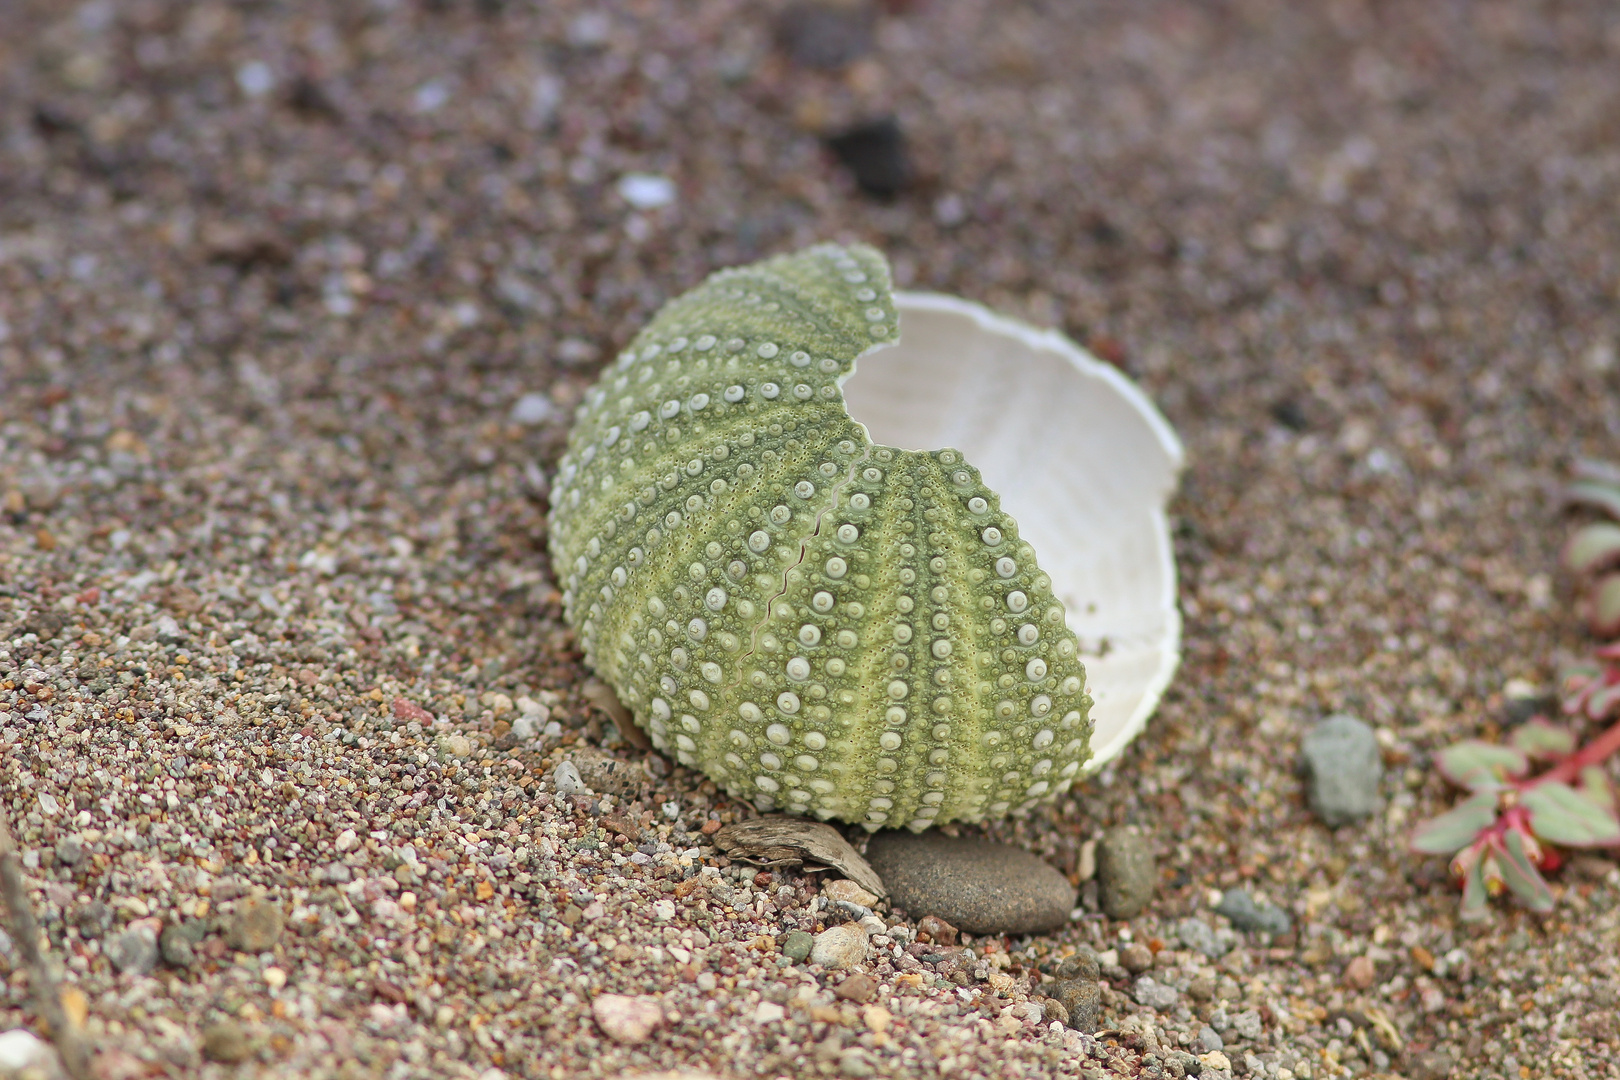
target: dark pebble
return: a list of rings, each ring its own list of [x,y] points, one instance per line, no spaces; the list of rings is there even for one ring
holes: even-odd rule
[[[918,931],[929,935],[932,941],[940,945],[953,946],[957,944],[958,938],[958,929],[937,916],[928,915],[922,918],[918,923]]]
[[[889,889],[891,902],[916,917],[931,915],[972,934],[1019,934],[1049,931],[1066,925],[1076,892],[1056,869],[1022,849],[985,840],[949,837],[936,833],[883,832],[872,836],[865,857]]]
[[[893,116],[859,124],[828,137],[827,145],[853,177],[859,188],[866,194],[883,199],[893,198],[910,182],[911,170],[904,136],[897,120]]]
[[[1081,946],[1075,954],[1067,957],[1050,959],[1041,969],[1059,981],[1080,980],[1094,983],[1101,977],[1099,964],[1096,953],[1088,946]]]
[[[1097,1031],[1101,1005],[1101,991],[1098,983],[1090,980],[1077,979],[1058,982],[1047,988],[1047,994],[1063,1006],[1067,1014],[1066,1022],[1069,1027],[1087,1034]]]
[[[157,936],[151,928],[144,927],[128,930],[116,936],[105,947],[106,954],[111,962],[121,973],[143,975],[150,973],[156,966],[159,955]]]
[[[1157,871],[1155,859],[1143,832],[1134,826],[1122,826],[1108,830],[1102,837],[1097,848],[1098,872],[1101,905],[1107,916],[1116,919],[1131,919],[1140,914],[1152,898],[1156,884]]]
[[[195,961],[195,947],[183,924],[172,923],[164,928],[159,940],[159,947],[164,962],[177,969],[189,969]]]

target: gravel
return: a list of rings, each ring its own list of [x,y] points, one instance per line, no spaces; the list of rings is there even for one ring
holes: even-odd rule
[[[797,67],[776,48],[776,7],[739,4],[59,4],[22,0],[0,5],[0,777],[31,898],[105,1075],[204,1074],[229,1044],[267,1075],[488,1077],[656,1073],[997,1078],[1139,1074],[1195,1041],[1217,1008],[1263,1019],[1244,1049],[1271,1075],[1412,1075],[1434,1054],[1454,1076],[1603,1076],[1613,1058],[1620,878],[1612,854],[1586,853],[1555,874],[1559,909],[1542,920],[1497,900],[1483,924],[1459,925],[1444,862],[1407,852],[1409,830],[1456,799],[1429,764],[1444,745],[1507,725],[1510,680],[1552,694],[1560,664],[1589,648],[1556,558],[1567,533],[1555,500],[1572,457],[1614,457],[1620,178],[1611,155],[1618,39],[1611,4],[1305,5],[998,5],[975,0],[881,6],[866,53],[836,72]],[[1172,515],[1186,653],[1159,711],[1125,754],[1059,804],[966,835],[1012,844],[1079,881],[1083,845],[1126,823],[1151,830],[1161,870],[1152,899],[1125,924],[1099,907],[1040,935],[924,941],[890,908],[860,970],[879,987],[867,1004],[835,997],[842,973],[782,961],[785,940],[850,918],[821,908],[818,872],[733,864],[704,830],[754,818],[701,777],[639,749],[591,699],[545,555],[548,479],[579,396],[653,310],[712,270],[829,237],[867,240],[889,252],[902,286],[958,294],[1070,334],[1137,380],[1179,430],[1190,462]],[[1386,770],[1378,812],[1332,831],[1312,813],[1296,750],[1317,718],[1341,712],[1372,727]],[[1103,954],[1158,939],[1151,978],[1184,993],[1168,1012],[1135,1003],[1128,982],[1092,984],[1100,1040],[1034,1020],[1027,1007],[1059,984],[1040,964],[1086,945]],[[822,138],[894,116],[911,182],[888,202],[864,197]],[[1212,919],[1210,893],[1265,893],[1294,925],[1272,941],[1241,934],[1214,957],[1181,939],[1183,919]],[[108,953],[120,934],[198,922],[191,965],[120,974]],[[602,993],[658,999],[666,1023],[634,1047],[603,1035],[591,1007]],[[255,889],[283,909],[285,930],[266,953],[231,949],[228,923]],[[558,790],[553,772],[590,749],[624,762],[626,791]],[[0,1032],[40,1029],[15,957],[0,941]],[[618,188],[631,173],[670,179],[673,202],[637,210]]]
[[[1311,729],[1301,743],[1301,765],[1306,778],[1308,804],[1325,825],[1334,828],[1354,823],[1375,814],[1381,806],[1379,790],[1383,774],[1382,758],[1373,728],[1349,714],[1337,714],[1326,719]]]
[[[1237,930],[1254,931],[1274,935],[1285,934],[1291,927],[1292,921],[1286,912],[1270,903],[1257,903],[1246,889],[1235,888],[1225,892],[1214,910],[1228,919]]]

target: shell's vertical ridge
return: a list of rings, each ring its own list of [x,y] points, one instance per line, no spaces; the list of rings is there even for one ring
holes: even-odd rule
[[[886,263],[871,248],[822,246],[715,275],[663,308],[583,401],[553,491],[552,553],[565,587],[564,604],[587,660],[611,683],[659,748],[761,806],[883,827],[1002,816],[1069,787],[1087,757],[1090,725],[1079,649],[1049,582],[998,501],[957,451],[915,452],[876,445],[848,414],[840,387],[859,357],[898,334]]]

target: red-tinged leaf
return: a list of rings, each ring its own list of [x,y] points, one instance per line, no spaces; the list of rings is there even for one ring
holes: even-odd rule
[[[1470,740],[1446,748],[1437,756],[1437,765],[1443,775],[1457,785],[1474,789],[1500,786],[1509,777],[1519,777],[1529,769],[1529,762],[1524,753],[1514,748],[1500,746],[1476,740]]]
[[[1554,906],[1552,894],[1545,881],[1527,857],[1524,839],[1517,831],[1509,830],[1506,835],[1501,855],[1498,860],[1504,883],[1526,907],[1535,912],[1544,913],[1552,910]]]
[[[1600,481],[1582,481],[1571,485],[1564,493],[1565,502],[1595,507],[1607,513],[1612,517],[1620,518],[1620,486]]]
[[[1521,802],[1530,813],[1532,831],[1541,840],[1569,847],[1602,846],[1620,842],[1620,823],[1609,810],[1602,809],[1568,785],[1550,780],[1525,790],[1520,794]]]
[[[1563,758],[1574,752],[1575,737],[1567,730],[1553,725],[1537,716],[1516,729],[1510,740],[1513,746],[1533,758]]]
[[[1444,855],[1456,853],[1474,841],[1479,834],[1493,825],[1497,817],[1497,800],[1495,792],[1479,792],[1448,812],[1422,823],[1414,830],[1410,843],[1413,850],[1427,854]]]
[[[1608,568],[1620,561],[1620,526],[1610,522],[1602,522],[1585,526],[1578,530],[1567,545],[1563,554],[1563,561],[1566,568],[1577,574],[1585,574]]]
[[[1488,911],[1488,896],[1484,881],[1483,860],[1474,863],[1470,866],[1465,877],[1460,917],[1464,921],[1477,921],[1484,918]]]
[[[1620,634],[1620,574],[1611,573],[1601,579],[1594,590],[1588,617],[1589,627],[1596,636],[1611,637]]]

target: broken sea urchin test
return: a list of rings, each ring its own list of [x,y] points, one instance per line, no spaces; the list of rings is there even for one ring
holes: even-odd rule
[[[1063,340],[946,297],[891,293],[886,262],[870,248],[821,246],[717,274],[663,308],[585,397],[554,485],[551,543],[568,617],[590,664],[611,684],[658,747],[758,806],[884,828],[995,818],[1054,796],[1123,747],[1145,722],[1175,666],[1179,641],[1173,562],[1163,511],[1181,461],[1174,433],[1131,383]],[[995,488],[1016,494],[1023,530],[963,451],[994,467]],[[943,432],[959,449],[901,449]]]

